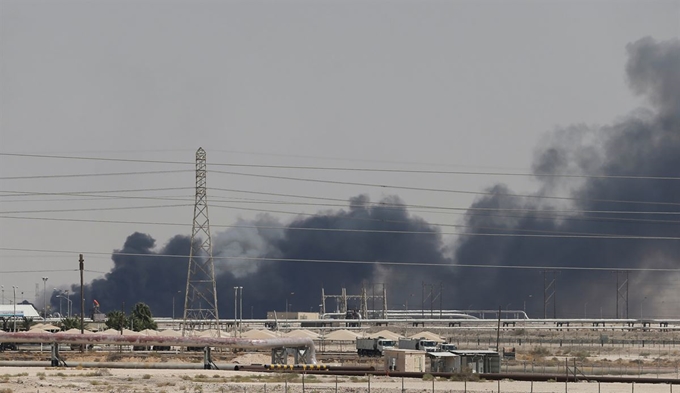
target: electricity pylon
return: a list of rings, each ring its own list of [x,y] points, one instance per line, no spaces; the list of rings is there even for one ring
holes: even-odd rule
[[[182,335],[185,336],[187,331],[199,326],[203,326],[216,329],[218,338],[220,330],[217,302],[217,296],[208,213],[208,208],[206,188],[206,151],[200,147],[196,154],[196,189],[193,224],[192,230],[185,299]]]

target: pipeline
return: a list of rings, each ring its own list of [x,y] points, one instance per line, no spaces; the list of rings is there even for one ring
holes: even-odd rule
[[[71,362],[64,367],[76,368],[74,367],[93,368],[130,369],[204,369],[203,364],[195,363],[172,363],[160,362],[156,363],[138,362]],[[51,367],[50,361],[0,361],[0,367]],[[239,364],[217,363],[216,365],[218,370],[239,370],[239,367],[244,366]]]
[[[435,377],[449,378],[461,375],[456,373],[440,372],[389,372],[377,370],[369,366],[346,366],[274,365],[217,364],[218,370],[226,370],[256,372],[281,372],[299,374],[299,373],[325,375],[360,376],[372,375],[399,378],[409,378],[422,379],[424,375],[429,374]],[[563,382],[573,382],[586,381],[610,383],[670,384],[675,385],[680,384],[680,378],[663,378],[620,376],[579,376],[559,374],[505,373],[481,373],[476,375],[483,380],[502,380],[507,379],[519,381],[525,381],[544,382],[548,381]],[[74,362],[70,367],[98,368],[163,369],[203,369],[202,364],[180,363],[154,363],[132,362]],[[49,367],[51,363],[44,361],[0,361],[0,367]]]
[[[545,381],[568,382],[590,381],[597,382],[622,383],[669,384],[680,384],[680,379],[676,378],[662,378],[623,376],[577,376],[561,374],[536,374],[514,373],[480,373],[475,375],[484,380],[499,380],[508,379],[522,381],[547,382]],[[386,376],[398,378],[409,378],[422,379],[424,375],[429,374],[435,377],[449,378],[462,375],[457,373],[443,372],[390,372],[364,369],[358,370],[351,367],[333,367],[326,370],[315,370],[289,369],[271,369],[262,367],[254,368],[243,366],[239,370],[249,371],[299,373],[325,375],[360,376],[372,375],[379,376]]]
[[[117,345],[150,346],[154,345],[163,346],[204,347],[219,347],[228,348],[251,349],[297,348],[302,347],[306,348],[306,357],[311,364],[316,364],[316,352],[312,338],[292,337],[264,339],[251,339],[227,337],[222,338],[202,337],[133,336],[88,334],[42,333],[24,333],[2,333],[0,337],[3,342],[20,343],[49,343],[72,344],[110,344]]]

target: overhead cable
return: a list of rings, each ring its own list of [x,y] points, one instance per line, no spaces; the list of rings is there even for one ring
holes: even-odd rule
[[[506,269],[541,270],[571,270],[604,271],[680,272],[680,268],[635,267],[603,266],[553,266],[543,265],[539,266],[529,265],[508,265],[486,264],[464,264],[420,262],[375,261],[359,260],[319,259],[285,258],[230,256],[218,256],[212,258],[218,260],[247,260],[256,262],[261,261],[306,263],[341,264],[350,264],[398,266],[404,266],[456,268]],[[0,247],[1,251],[56,253],[60,254],[67,253],[75,255],[80,254],[127,256],[157,258],[187,259],[188,255],[161,254],[151,253],[100,252],[86,251],[54,250],[13,248]],[[141,263],[145,260],[143,258],[136,261]]]
[[[15,214],[38,213],[50,213],[73,212],[96,211],[128,210],[148,209],[165,208],[188,207],[194,205],[188,204],[177,204],[173,205],[162,205],[140,206],[109,207],[84,208],[66,209],[52,209],[36,210],[14,211],[0,211],[0,214]]]
[[[426,174],[474,175],[537,177],[585,178],[610,179],[624,179],[631,180],[635,179],[646,180],[680,180],[680,177],[668,176],[636,175],[610,175],[602,174],[596,175],[574,174],[521,173],[515,172],[499,172],[465,171],[421,170],[385,168],[373,168],[339,167],[280,165],[255,164],[237,163],[215,163],[211,162],[209,166],[239,167],[252,168],[275,169],[313,170],[334,171],[367,172],[380,172]],[[195,162],[189,161],[155,160],[99,157],[70,156],[58,155],[12,153],[0,153],[0,156],[2,156],[60,159],[105,161],[162,164],[195,165]]]
[[[147,175],[172,174],[190,172],[195,172],[192,170],[168,170],[164,171],[152,171],[130,172],[101,173],[68,174],[43,175],[21,176],[8,176],[0,177],[0,180],[20,180],[37,179],[60,178],[68,178],[91,177],[121,176],[134,175]]]
[[[304,178],[289,176],[270,175],[225,171],[218,171],[212,170],[211,173],[215,173],[240,176],[297,181],[303,182],[320,183],[342,185],[349,185],[388,189],[398,189],[416,191],[441,192],[446,193],[508,197],[547,199],[564,200],[576,200],[600,202],[634,204],[680,206],[680,203],[672,202],[662,202],[640,201],[605,199],[566,197],[543,195],[521,194],[508,194],[480,191],[475,191],[418,187],[404,186],[385,184],[343,181],[309,178]]]

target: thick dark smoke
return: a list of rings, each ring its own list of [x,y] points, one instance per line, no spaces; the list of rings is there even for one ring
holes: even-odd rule
[[[445,244],[437,228],[410,214],[396,195],[373,204],[363,195],[352,198],[347,209],[320,213],[285,224],[267,214],[215,235],[213,240],[221,318],[233,318],[233,286],[244,286],[244,317],[262,317],[267,310],[283,310],[288,302],[294,311],[318,311],[321,287],[337,295],[344,286],[351,293],[358,293],[364,282],[370,295],[374,283],[387,283],[390,308],[421,308],[422,282],[443,286],[444,308],[526,308],[532,318],[543,316],[543,277],[540,270],[457,268],[453,266],[472,264],[514,266],[643,268],[648,267],[680,267],[680,241],[492,236],[462,236],[453,244]],[[632,91],[647,98],[653,109],[639,110],[609,126],[594,129],[581,125],[556,130],[538,145],[533,168],[541,187],[532,197],[508,197],[513,191],[501,183],[487,190],[491,193],[475,201],[465,216],[466,232],[547,235],[601,234],[647,236],[680,236],[679,216],[663,212],[680,212],[680,181],[674,180],[579,177],[570,178],[545,176],[550,174],[644,176],[680,176],[680,40],[660,42],[647,37],[627,46],[629,59],[626,69]],[[151,236],[135,233],[127,239],[122,249],[113,253],[114,269],[104,277],[87,286],[86,299],[97,299],[105,312],[142,301],[148,303],[156,315],[172,316],[172,298],[174,294],[176,315],[181,316],[188,258],[152,257],[151,253],[188,256],[190,241],[186,236],[176,236],[158,250]],[[611,271],[574,271],[563,269],[557,274],[557,317],[600,316],[615,315],[616,277]],[[637,272],[630,273],[630,317],[637,317],[645,301],[645,315],[668,315],[679,310],[677,275]],[[380,261],[417,263],[413,266],[305,262],[295,260]],[[450,264],[450,268],[418,266],[418,262]],[[623,212],[651,212],[647,214],[616,214],[596,213],[612,210]],[[536,198],[564,194],[573,199]],[[411,232],[381,234],[381,230]],[[261,257],[278,260],[253,260]]]
[[[85,287],[85,310],[89,315],[94,298],[100,303],[103,312],[124,309],[129,312],[135,303],[142,301],[150,305],[153,313],[163,315],[172,315],[172,297],[175,296],[177,313],[181,313],[183,309],[184,297],[176,292],[185,290],[190,239],[184,236],[175,236],[162,248],[155,250],[156,242],[150,235],[135,232],[127,238],[122,249],[114,251],[112,258],[115,267],[101,279],[96,279]],[[73,300],[73,310],[76,314],[80,312],[80,302]],[[60,303],[54,294],[51,300],[53,307]],[[71,289],[72,293],[79,293],[79,288],[74,285]],[[180,258],[168,257],[155,257],[158,255],[184,256]]]
[[[331,293],[339,294],[343,286],[350,293],[358,294],[364,284],[369,294],[380,292],[381,288],[376,284],[387,283],[391,293],[398,289],[420,294],[421,279],[432,279],[425,269],[413,267],[401,268],[377,267],[371,264],[332,264],[304,262],[298,260],[378,261],[446,263],[440,251],[443,245],[439,231],[419,218],[411,216],[397,197],[388,197],[376,204],[371,204],[367,196],[361,195],[350,200],[349,209],[317,214],[308,218],[299,218],[286,226],[270,216],[264,215],[252,222],[238,221],[240,225],[214,236],[214,249],[219,309],[222,318],[233,318],[233,286],[244,286],[244,316],[262,317],[269,310],[285,310],[286,302],[293,311],[319,311],[322,285]],[[123,248],[113,253],[114,267],[103,279],[96,280],[86,287],[86,299],[97,299],[105,312],[121,308],[123,301],[127,308],[139,301],[147,302],[156,315],[172,316],[172,297],[175,296],[175,316],[182,316],[190,239],[184,236],[177,236],[155,252],[155,240],[148,235],[135,233],[126,240]],[[382,233],[369,231],[397,231],[417,233]],[[185,255],[181,258],[154,255]],[[252,260],[257,257],[280,260]],[[350,307],[359,307],[358,303],[350,303]],[[329,311],[336,305],[328,303]],[[342,229],[341,233],[327,229]]]
[[[641,110],[610,126],[598,129],[576,126],[557,130],[538,151],[534,165],[535,174],[601,174],[627,176],[680,176],[680,41],[657,42],[649,37],[628,45],[627,76],[633,91],[648,98],[654,110]],[[493,195],[478,199],[471,207],[497,209],[537,209],[529,213],[511,215],[508,211],[497,211],[495,216],[478,215],[471,208],[465,221],[472,231],[489,232],[488,227],[507,228],[512,233],[616,234],[642,236],[680,236],[680,226],[677,215],[656,213],[680,211],[680,182],[676,180],[589,178],[575,182],[563,178],[538,176],[542,186],[536,195],[555,195],[567,188],[573,200],[568,203],[548,205],[543,198],[507,198],[503,194],[513,193],[501,184],[493,188]],[[501,265],[572,266],[607,266],[619,268],[680,267],[680,242],[664,240],[538,239],[523,237],[465,237],[458,240],[454,259],[459,263],[476,263]],[[522,308],[528,298],[529,308],[537,317],[543,314],[543,278],[538,271],[487,270],[460,272],[458,292],[479,294],[479,305],[490,305],[502,298],[514,308]],[[606,317],[616,314],[616,276],[610,272],[577,272],[562,270],[557,277],[558,316],[582,316],[590,309],[590,317],[599,316],[601,306]],[[629,287],[629,316],[639,316],[645,298],[649,298],[645,308],[656,315],[671,315],[679,309],[677,277],[659,274],[631,273]],[[564,208],[591,211],[655,212],[650,214],[573,213],[565,217],[546,217],[551,211]],[[627,203],[614,201],[640,201],[640,203]],[[553,315],[552,304],[547,314]]]

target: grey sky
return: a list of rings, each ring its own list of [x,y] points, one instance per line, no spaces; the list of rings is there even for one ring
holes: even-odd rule
[[[664,39],[680,36],[680,1],[504,2],[398,2],[376,1],[178,2],[140,1],[130,2],[0,1],[0,6],[0,152],[191,161],[199,145],[207,149],[209,164],[230,162],[422,168],[429,166],[405,163],[431,163],[451,168],[528,170],[541,135],[557,127],[579,123],[603,125],[646,103],[632,95],[625,79],[626,44],[645,36]],[[137,230],[151,234],[161,244],[173,235],[190,233],[192,207],[112,211],[14,214],[23,216],[186,223],[186,227],[132,224],[103,224],[0,219],[0,247],[9,248],[109,252],[121,246],[126,236]],[[0,211],[158,205],[164,202],[112,200],[37,203],[6,196],[7,191],[58,192],[193,186],[193,173],[184,174],[63,179],[0,180]],[[396,192],[408,203],[466,207],[473,197],[348,186],[317,185],[222,175],[209,177],[208,186],[345,198],[364,192],[375,198]],[[1,156],[1,177],[192,168],[184,166],[78,161]],[[359,174],[301,174],[294,171],[256,171],[342,180],[478,191],[500,179],[521,190],[533,187],[529,179]],[[76,268],[76,257],[0,250],[0,271]],[[77,282],[76,272],[0,274],[0,285],[19,285],[30,301],[41,276],[50,276],[49,287]],[[230,225],[239,217],[252,218],[256,212],[212,208],[211,224]],[[111,264],[106,256],[88,256],[88,268],[106,272]],[[455,223],[460,217],[422,214],[434,223]],[[192,197],[191,189],[142,194]],[[320,207],[267,207],[272,209],[314,212]],[[224,192],[218,197],[245,197]]]

